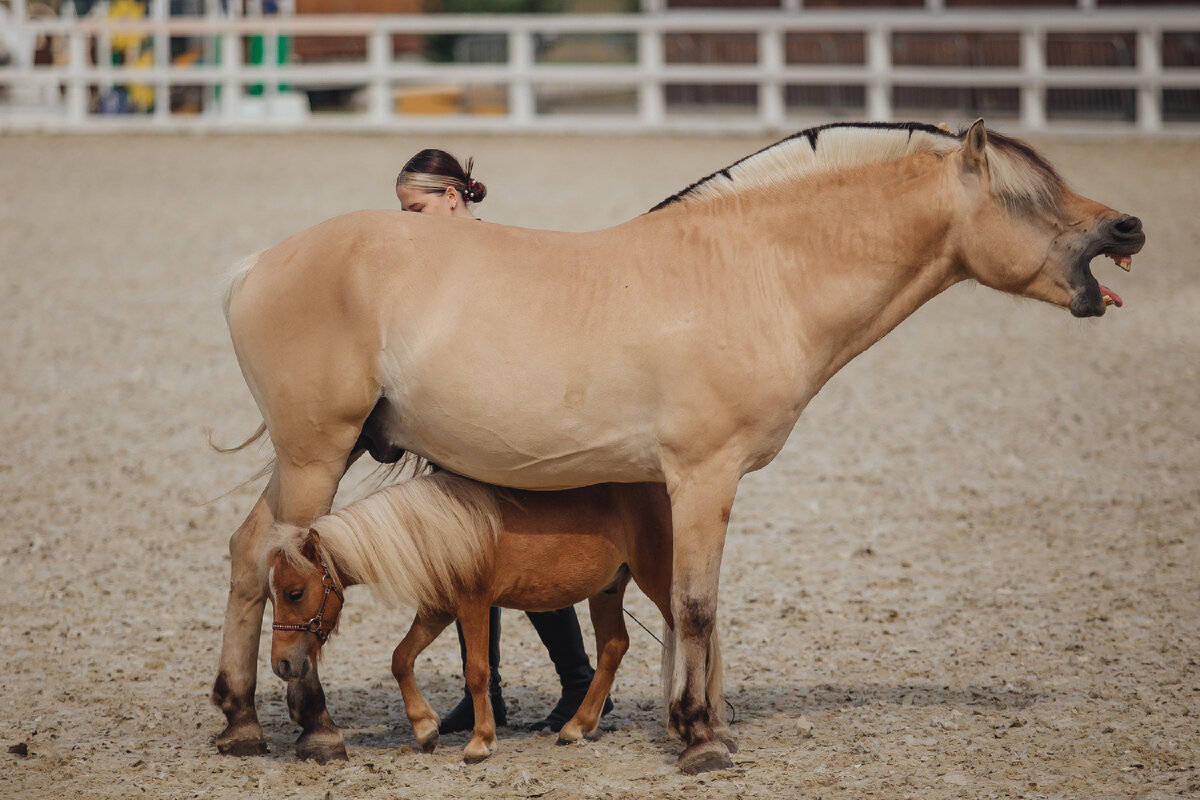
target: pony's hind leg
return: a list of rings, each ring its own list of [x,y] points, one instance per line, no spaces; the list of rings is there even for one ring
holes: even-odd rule
[[[213,703],[225,713],[227,726],[216,738],[215,743],[220,753],[238,756],[266,754],[267,746],[255,707],[258,650],[266,595],[257,572],[257,553],[264,533],[274,522],[272,511],[277,493],[277,474],[273,477],[246,519],[230,539],[231,579],[222,633],[222,645],[217,675],[211,697]]]
[[[448,615],[433,617],[418,613],[406,635],[394,650],[392,658],[392,671],[403,697],[405,708],[417,742],[426,753],[432,753],[438,744],[440,719],[420,691],[416,683],[414,673],[415,662],[420,653],[437,638],[454,618]]]
[[[628,579],[627,575],[614,590],[606,590],[588,599],[597,645],[597,667],[587,693],[575,715],[564,725],[559,734],[557,744],[565,745],[595,734],[603,711],[603,705],[611,690],[617,670],[629,646],[629,639],[622,612],[624,591]]]
[[[459,618],[462,627],[466,653],[464,668],[467,686],[474,702],[475,718],[473,736],[464,749],[464,760],[468,763],[474,763],[484,760],[494,753],[497,745],[495,721],[491,707],[488,688],[491,672],[488,661],[489,623],[490,598],[482,597],[468,600],[460,597]]]

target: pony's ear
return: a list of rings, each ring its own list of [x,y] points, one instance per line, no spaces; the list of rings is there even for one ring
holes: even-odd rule
[[[314,563],[318,561],[320,538],[316,530],[312,528],[310,528],[304,538],[301,548],[301,554]]]
[[[987,172],[986,146],[987,142],[987,136],[983,118],[978,118],[970,127],[964,137],[964,167],[973,172]]]

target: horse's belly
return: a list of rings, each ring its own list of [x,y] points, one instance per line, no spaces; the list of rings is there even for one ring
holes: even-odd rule
[[[422,456],[444,468],[480,481],[509,487],[541,490],[569,488],[604,482],[662,481],[660,451],[653,430],[653,412],[627,393],[630,401],[624,403],[600,397],[573,396],[571,388],[538,391],[536,387],[476,372],[472,380],[453,375],[413,377],[384,389],[396,402],[398,412],[390,421],[389,439],[398,446]]]
[[[475,420],[470,425],[460,424],[406,426],[397,436],[402,446],[453,472],[487,483],[516,488],[546,490],[570,488],[604,482],[662,481],[661,469],[651,447],[635,440],[597,436],[590,441],[578,436],[552,436],[546,431],[507,426],[490,427]]]

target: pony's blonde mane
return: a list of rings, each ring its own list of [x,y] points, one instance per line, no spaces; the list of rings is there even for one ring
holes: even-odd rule
[[[897,161],[913,154],[924,153],[942,157],[962,147],[966,131],[956,135],[938,127],[916,123],[838,123],[802,131],[765,148],[695,183],[651,209],[655,211],[675,203],[701,202],[755,190],[777,191],[782,190],[795,191],[795,183],[814,176],[865,165]],[[993,193],[1014,208],[1045,208],[1056,202],[1064,188],[1063,180],[1044,159],[1023,142],[989,131],[986,151]]]
[[[385,605],[438,610],[450,609],[460,588],[476,581],[492,556],[502,523],[496,493],[492,488],[450,473],[438,472],[388,486],[314,521],[308,528],[277,524],[268,542],[261,565],[265,569],[280,554],[299,569],[312,571],[315,567],[302,553],[311,529],[318,534],[321,554],[335,571],[335,580],[365,584]]]

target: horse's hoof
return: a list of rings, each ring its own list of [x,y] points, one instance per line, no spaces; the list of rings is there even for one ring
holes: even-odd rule
[[[216,743],[219,754],[238,757],[247,757],[263,755],[267,755],[269,751],[266,740],[262,738],[251,738],[227,739],[217,738]]]
[[[728,730],[723,730],[715,733],[718,740],[724,744],[730,755],[737,754],[739,750],[736,740]]]
[[[302,737],[296,744],[296,755],[303,760],[311,760],[323,765],[333,761],[348,761],[348,755],[343,740],[331,741],[332,737],[325,737],[326,741],[316,741]]]
[[[434,752],[439,742],[439,733],[435,730],[432,736],[426,740],[419,743],[424,753],[431,754]]]
[[[733,764],[726,747],[721,741],[711,741],[694,745],[685,750],[678,760],[678,768],[685,774],[692,775],[731,768]]]

